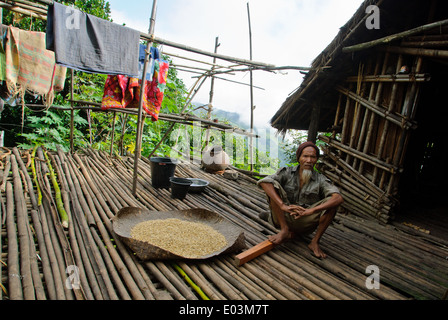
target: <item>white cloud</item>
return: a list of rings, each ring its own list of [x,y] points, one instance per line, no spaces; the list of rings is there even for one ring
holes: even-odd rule
[[[253,49],[253,60],[282,66],[286,65],[309,66],[314,58],[325,48],[336,35],[340,27],[345,24],[362,2],[362,0],[279,0],[275,1],[258,0],[249,2],[251,18]],[[158,2],[155,32],[158,37],[210,52],[214,50],[215,37],[219,37],[220,46],[218,53],[249,60],[249,36],[248,29],[247,0],[212,1],[208,0],[164,0]],[[254,84],[266,90],[254,90],[255,120],[256,127],[264,127],[292,91],[300,85],[303,76],[297,71],[288,70],[286,75],[258,71],[254,72]],[[229,111],[237,112],[248,122],[250,118],[250,102],[249,87],[216,80],[213,103],[215,107]],[[112,17],[116,23],[125,22],[127,26],[144,32],[148,30],[152,1],[128,1],[126,5],[117,0],[111,0]],[[180,54],[204,61],[211,62],[213,58],[165,47],[167,52]],[[196,96],[197,101],[207,103],[209,98],[210,83],[206,82]],[[240,73],[228,79],[249,83],[249,73]],[[188,88],[195,80],[190,73],[179,73]],[[194,66],[194,63],[174,58],[174,63]],[[137,18],[132,14],[139,10],[137,17],[147,12],[147,18]],[[217,63],[228,64],[219,59]],[[144,2],[145,10],[141,9]]]

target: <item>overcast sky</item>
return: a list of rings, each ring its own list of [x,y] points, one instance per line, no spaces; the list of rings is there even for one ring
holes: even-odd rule
[[[362,0],[279,0],[273,1],[258,0],[158,0],[155,35],[161,38],[207,51],[214,52],[215,38],[219,37],[220,46],[217,53],[244,59],[250,59],[247,3],[249,3],[252,33],[253,60],[280,66],[300,66],[309,67],[313,59],[334,39],[340,29],[353,15],[362,3]],[[255,129],[269,127],[269,121],[285,100],[300,84],[304,76],[295,70],[275,73],[259,71],[253,73],[254,85],[264,88],[264,90],[254,89],[254,104],[256,108],[254,114]],[[215,80],[213,104],[216,108],[238,113],[248,124],[250,120],[250,87],[219,80]],[[149,21],[153,2],[149,0],[109,0],[114,22],[145,32],[149,30]],[[164,46],[161,50],[171,53],[179,54],[203,61],[212,62],[213,58]],[[196,96],[195,102],[209,103],[210,82],[205,82]],[[226,76],[229,80],[250,83],[249,72]],[[178,74],[189,90],[196,79],[192,78],[194,74],[182,72]],[[173,57],[173,62],[179,65],[198,66],[197,64]],[[218,59],[217,64],[228,64]]]

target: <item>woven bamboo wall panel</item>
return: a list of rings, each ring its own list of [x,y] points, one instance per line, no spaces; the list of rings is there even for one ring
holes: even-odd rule
[[[386,223],[393,215],[393,209],[397,202],[395,197],[400,174],[403,170],[403,161],[410,133],[417,127],[414,118],[418,101],[420,83],[428,77],[422,73],[422,58],[407,59],[409,73],[400,73],[405,63],[402,55],[385,52],[359,64],[357,76],[349,77],[345,83],[337,87],[340,97],[334,123],[334,128],[340,128],[339,132],[334,131],[331,137],[319,136],[326,144],[326,156],[323,161],[322,170],[337,183],[341,189],[345,199],[344,205],[348,210],[365,217],[374,217]]]

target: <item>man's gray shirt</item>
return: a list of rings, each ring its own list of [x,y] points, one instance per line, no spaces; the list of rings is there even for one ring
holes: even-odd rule
[[[274,174],[268,176],[258,181],[258,185],[261,183],[272,183],[279,192],[280,196],[285,204],[289,205],[293,204],[308,207],[321,200],[330,196],[334,193],[340,193],[339,189],[331,183],[329,179],[322,174],[314,170],[309,182],[300,189],[299,172],[299,165],[292,167],[285,167],[281,168]]]

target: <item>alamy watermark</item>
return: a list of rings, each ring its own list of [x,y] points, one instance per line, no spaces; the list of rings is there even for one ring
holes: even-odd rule
[[[80,282],[79,269],[77,266],[73,265],[69,265],[66,269],[66,274],[68,274],[68,276],[65,282],[66,288],[70,290],[75,288],[75,290],[80,289]]]
[[[379,290],[380,288],[380,270],[378,266],[374,265],[368,265],[366,269],[365,273],[370,275],[366,278],[365,285],[367,289],[372,290],[372,289]]]
[[[369,5],[366,9],[365,14],[370,14],[367,18],[365,24],[366,24],[366,28],[370,30],[375,29],[380,29],[380,10],[378,6],[374,5]]]
[[[67,7],[65,13],[69,15],[66,20],[65,23],[67,29],[69,30],[76,29],[80,29],[81,13],[81,11],[75,9],[70,7]]]

